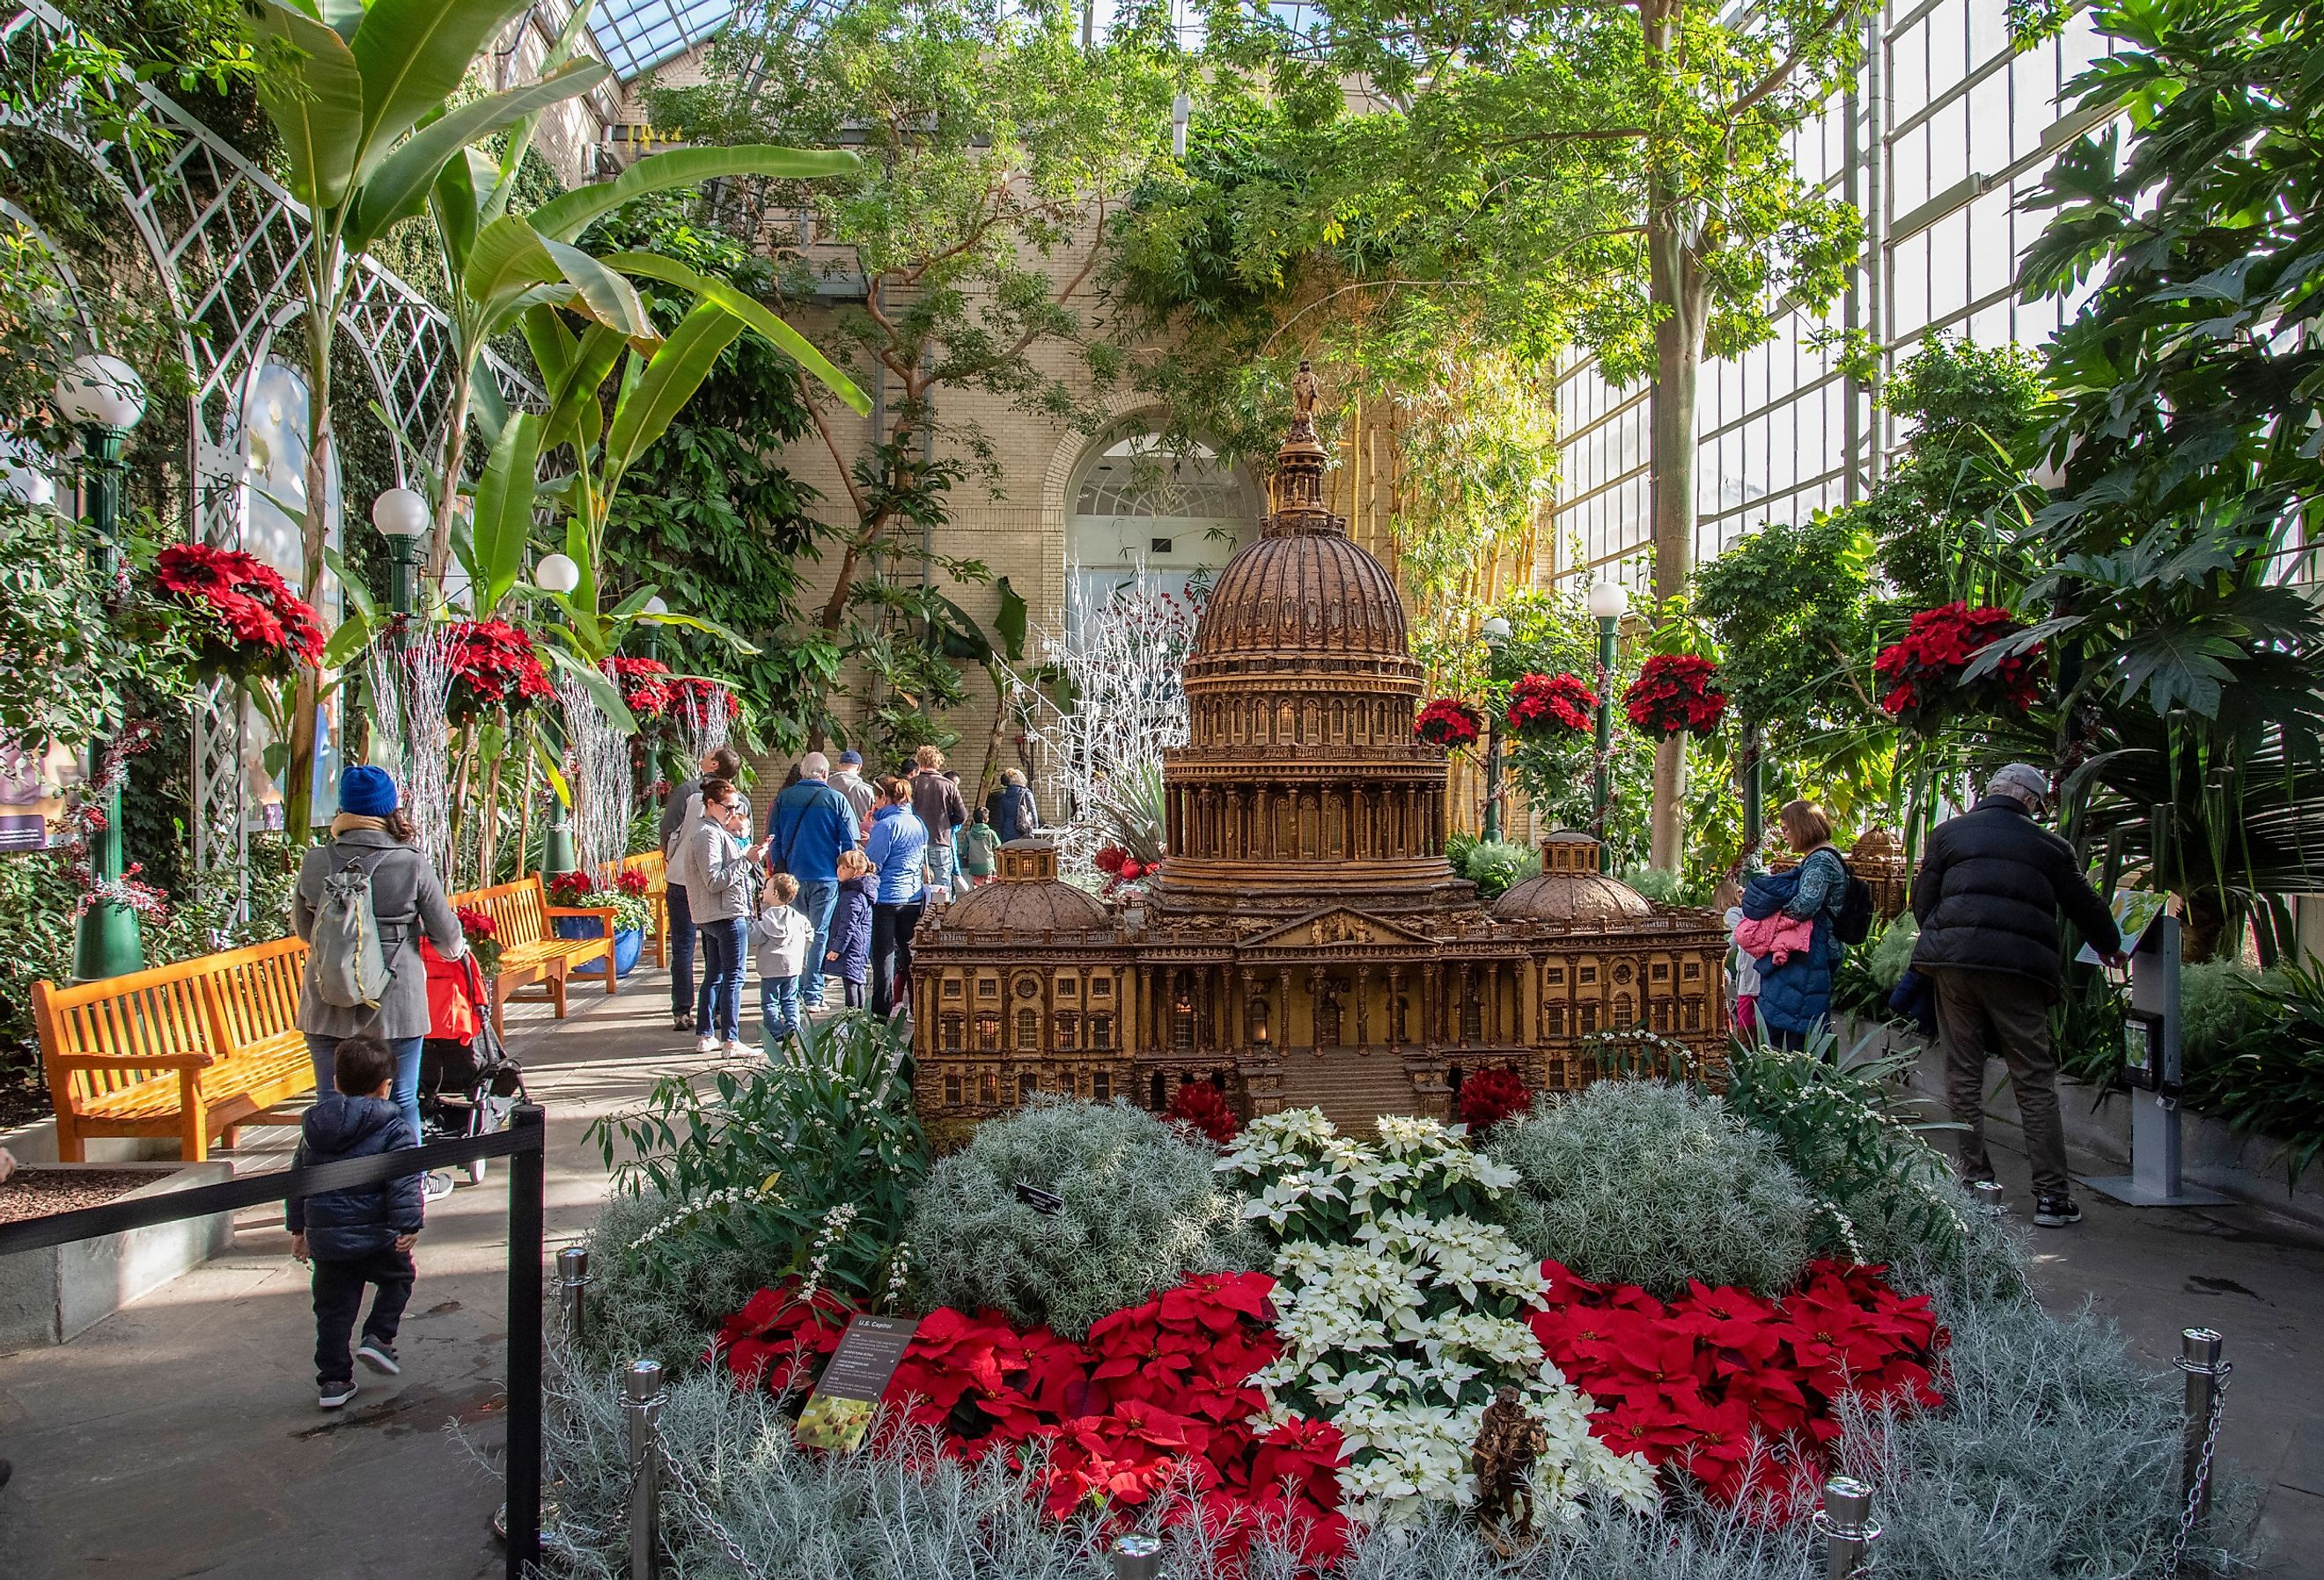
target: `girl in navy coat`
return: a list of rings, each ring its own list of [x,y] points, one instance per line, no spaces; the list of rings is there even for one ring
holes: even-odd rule
[[[837,863],[839,879],[836,906],[829,931],[829,944],[825,961],[825,975],[838,975],[844,984],[846,1006],[853,1009],[864,1007],[869,977],[874,892],[876,881],[871,862],[859,849],[843,853]]]

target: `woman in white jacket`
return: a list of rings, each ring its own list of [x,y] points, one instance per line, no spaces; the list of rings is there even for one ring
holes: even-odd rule
[[[697,1053],[741,1054],[740,1012],[748,932],[758,869],[766,851],[766,842],[746,844],[752,817],[746,801],[729,781],[711,777],[703,781],[701,817],[682,836],[682,874],[701,944],[703,976],[696,1004]]]

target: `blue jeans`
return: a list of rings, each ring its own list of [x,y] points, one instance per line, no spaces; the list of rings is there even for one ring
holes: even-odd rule
[[[774,1042],[779,1042],[798,1030],[800,1012],[799,996],[799,977],[762,977],[761,982],[762,1022],[767,1037]]]
[[[396,1058],[391,1100],[401,1108],[416,1143],[422,1140],[417,1095],[423,1041],[422,1036],[401,1039],[384,1039]],[[341,1039],[307,1032],[305,1038],[313,1065],[318,1097],[337,1090],[334,1076],[336,1052]]]
[[[696,1007],[695,959],[696,939],[687,892],[683,884],[670,883],[666,888],[666,903],[669,931],[669,942],[672,1018],[692,1019]]]
[[[793,907],[806,917],[811,930],[807,957],[807,968],[800,979],[799,1002],[805,1009],[823,1008],[825,987],[825,956],[829,947],[827,940],[838,892],[837,880],[801,880]]]
[[[928,887],[945,890],[949,896],[954,887],[954,873],[957,871],[956,855],[948,841],[933,841],[927,846],[926,860]]]
[[[703,957],[703,975],[696,1007],[697,1034],[724,1040],[738,1040],[741,994],[742,986],[747,922],[739,917],[702,923],[698,929]]]

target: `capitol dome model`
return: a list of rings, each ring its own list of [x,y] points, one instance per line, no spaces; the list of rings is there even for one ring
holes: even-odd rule
[[[1313,374],[1302,365],[1294,422],[1279,452],[1264,531],[1219,573],[1183,670],[1190,740],[1164,759],[1167,853],[1141,908],[1115,911],[1056,878],[1055,852],[1035,840],[1003,846],[999,881],[927,916],[914,941],[915,1103],[929,1124],[982,1121],[1043,1092],[1162,1109],[1186,1081],[1214,1081],[1245,1116],[1314,1105],[1357,1134],[1388,1113],[1450,1116],[1462,1080],[1482,1068],[1515,1069],[1536,1090],[1571,1089],[1626,1058],[1710,1066],[1724,1046],[1723,931],[1707,911],[1657,906],[1600,871],[1595,840],[1563,833],[1544,842],[1544,872],[1484,908],[1446,860],[1448,762],[1413,733],[1423,682],[1393,577],[1324,506]]]

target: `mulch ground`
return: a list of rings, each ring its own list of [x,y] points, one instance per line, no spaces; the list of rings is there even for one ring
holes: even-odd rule
[[[160,1177],[155,1171],[119,1169],[57,1169],[22,1167],[0,1188],[0,1223],[8,1223],[105,1204]]]

